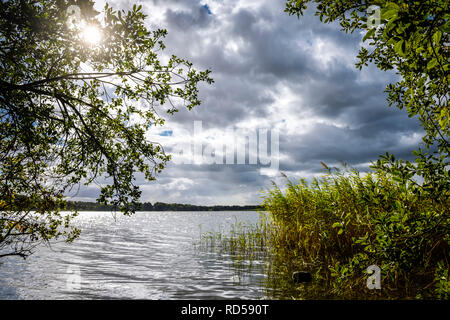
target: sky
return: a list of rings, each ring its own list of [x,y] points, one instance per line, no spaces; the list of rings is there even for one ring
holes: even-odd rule
[[[356,59],[363,37],[362,33],[347,34],[336,24],[321,23],[311,7],[300,20],[284,12],[285,1],[269,0],[154,0],[139,1],[116,0],[108,2],[115,8],[131,9],[134,4],[142,4],[150,28],[167,28],[168,34],[165,40],[166,52],[190,60],[198,70],[211,69],[214,85],[201,84],[199,88],[202,104],[190,111],[182,109],[173,116],[167,115],[165,126],[153,131],[150,138],[160,142],[168,153],[174,153],[174,160],[156,177],[157,181],[147,182],[138,174],[136,182],[142,190],[142,202],[169,202],[205,205],[251,205],[261,203],[264,192],[272,187],[272,180],[281,186],[285,183],[282,172],[294,182],[301,178],[309,179],[323,175],[322,161],[330,166],[339,166],[341,161],[361,171],[367,171],[371,162],[386,152],[394,153],[397,158],[412,159],[411,151],[419,145],[423,132],[417,119],[409,119],[405,111],[389,106],[386,100],[385,85],[398,79],[394,72],[384,72],[371,65],[360,71],[355,67]],[[222,161],[222,146],[246,134],[257,137],[258,144],[267,140],[268,150],[262,144],[255,154],[246,156],[246,164],[238,164],[238,160]],[[197,143],[212,155],[219,155],[214,164],[209,157],[189,159],[184,151],[197,148],[192,141]],[[96,185],[79,189],[74,199],[94,202],[98,192]],[[264,151],[272,151],[264,158]]]

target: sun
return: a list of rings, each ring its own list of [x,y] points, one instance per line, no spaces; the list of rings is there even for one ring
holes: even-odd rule
[[[91,25],[85,25],[87,26],[83,26],[81,33],[82,39],[87,43],[91,45],[97,45],[101,42],[102,38],[102,34],[99,28],[95,26]]]

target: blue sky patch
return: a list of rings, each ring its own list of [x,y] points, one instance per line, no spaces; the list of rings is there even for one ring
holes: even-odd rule
[[[163,131],[160,135],[161,136],[171,136],[173,135],[173,131],[171,130],[165,130],[167,131]]]
[[[209,13],[207,14],[212,14],[212,13],[208,5],[206,4],[201,7],[203,8]]]

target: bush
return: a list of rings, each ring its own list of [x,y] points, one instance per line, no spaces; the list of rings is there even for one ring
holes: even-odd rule
[[[274,261],[274,269],[282,270],[286,277],[294,270],[307,268],[313,274],[314,282],[322,287],[321,297],[346,298],[447,298],[450,284],[448,276],[450,237],[449,238],[450,222],[448,189],[444,197],[425,197],[423,192],[417,194],[417,184],[411,180],[401,179],[381,171],[367,173],[363,175],[354,170],[332,171],[326,167],[328,171],[326,175],[309,183],[302,179],[296,185],[288,180],[284,193],[277,185],[264,195],[264,208],[270,212],[273,223],[269,245],[273,248],[277,257]],[[382,279],[382,290],[369,290],[366,286],[366,268],[372,264],[381,267]],[[303,291],[300,297],[308,297],[308,293]]]

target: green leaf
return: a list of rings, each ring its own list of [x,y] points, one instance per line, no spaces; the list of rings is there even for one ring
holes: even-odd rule
[[[450,33],[450,21],[447,21],[445,24],[440,27],[440,30],[443,32]]]
[[[373,28],[369,30],[366,34],[363,39],[363,42],[370,38],[372,38],[374,36],[375,32],[375,30],[377,29]]]
[[[433,40],[435,44],[440,44],[441,39],[442,37],[442,33],[441,31],[437,31],[433,36]]]
[[[393,9],[389,9],[391,10],[388,10],[383,13],[382,14],[382,19],[389,20],[393,18],[396,18],[398,14],[398,10]]]
[[[403,39],[401,40],[396,43],[394,47],[394,51],[401,56],[404,56],[404,43],[405,43]]]
[[[339,222],[337,222],[333,224],[332,227],[333,228],[341,227],[341,223]]]
[[[394,10],[399,11],[400,7],[396,3],[392,2],[388,2],[386,5],[386,9],[390,10]]]
[[[427,67],[428,71],[429,70],[437,66],[438,64],[438,62],[436,58],[433,58],[432,60],[428,62]]]

